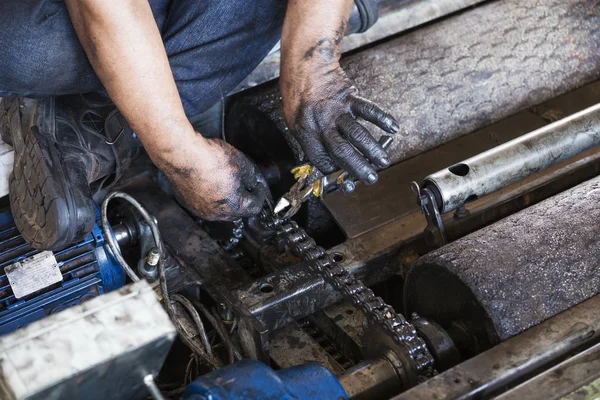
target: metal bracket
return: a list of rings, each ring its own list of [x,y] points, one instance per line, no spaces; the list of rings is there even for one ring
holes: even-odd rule
[[[438,208],[434,194],[427,188],[421,189],[417,183],[413,181],[411,184],[411,189],[417,197],[417,202],[422,212],[425,216],[427,222],[427,226],[425,230],[426,240],[429,245],[437,248],[444,246],[447,242],[444,225]]]

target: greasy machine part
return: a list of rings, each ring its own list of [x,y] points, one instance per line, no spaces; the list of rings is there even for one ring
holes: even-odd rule
[[[308,262],[307,268],[313,275],[319,275],[336,290],[354,303],[364,314],[367,320],[365,328],[370,331],[383,334],[401,354],[403,384],[410,386],[417,384],[420,380],[428,378],[436,374],[433,355],[429,352],[425,340],[418,335],[416,328],[402,315],[398,313],[381,298],[351,273],[338,263],[334,254],[328,253],[313,240],[295,221],[287,220],[281,220],[274,215],[270,209],[264,208],[260,215],[261,223],[268,229],[276,233],[275,240],[287,246],[293,254]]]
[[[441,213],[448,213],[472,201],[522,180],[531,175],[600,145],[600,103],[578,113],[508,142],[430,175],[424,180],[422,187],[430,190],[434,193]]]
[[[409,272],[405,284],[405,308],[409,315],[414,312],[423,317],[432,319],[447,329],[454,329],[459,324],[475,335],[483,348],[505,340],[591,297],[600,291],[600,277],[597,269],[600,252],[600,176],[460,239],[419,259]]]
[[[396,163],[525,109],[597,79],[600,75],[600,15],[593,0],[505,0],[489,2],[444,20],[344,58],[341,63],[362,95],[380,105],[399,120],[401,140],[395,141],[389,149],[392,162]],[[283,123],[280,97],[276,88],[272,88],[241,99],[229,114],[231,135],[244,134],[243,130],[269,129],[264,120],[274,123],[269,127],[283,132],[294,147],[294,139]],[[246,118],[243,123],[239,123],[242,113]],[[296,145],[295,154],[303,154]],[[261,124],[252,123],[260,118]]]
[[[600,336],[600,320],[597,313],[600,308],[600,296],[595,296],[568,310],[561,313],[473,358],[467,360],[420,385],[397,396],[393,400],[424,400],[485,399],[492,398],[519,383],[525,378],[543,370],[577,351],[596,344]],[[560,387],[571,382],[567,374],[558,374],[553,376],[555,385],[549,385],[535,399],[553,399],[560,398]],[[549,396],[545,396],[545,392],[552,388],[557,389]],[[582,364],[582,368],[590,369],[591,363]],[[525,396],[517,399],[524,400],[529,397]],[[585,377],[580,373],[579,379]]]

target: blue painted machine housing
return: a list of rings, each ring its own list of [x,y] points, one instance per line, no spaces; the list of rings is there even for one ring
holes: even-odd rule
[[[315,399],[332,400],[347,400],[348,396],[334,374],[322,365],[315,363],[309,363],[276,371],[261,362],[250,360],[243,360],[237,363],[217,370],[205,375],[188,385],[181,400],[311,400]]]
[[[84,240],[54,254],[63,277],[63,281],[40,291],[20,299],[16,299],[4,271],[5,267],[23,259],[39,253],[39,251],[30,247],[21,236],[16,227],[9,211],[0,212],[0,335],[12,332],[18,328],[74,305],[79,304],[91,298],[121,287],[125,284],[126,275],[105,243],[104,236],[97,223],[90,234]]]

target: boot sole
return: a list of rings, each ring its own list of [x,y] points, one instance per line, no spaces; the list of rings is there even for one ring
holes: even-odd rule
[[[15,133],[13,124],[12,140],[15,151],[14,167],[9,179],[10,204],[15,223],[23,237],[33,248],[48,250],[60,250],[75,241],[78,230],[77,210],[58,152],[51,149],[51,143],[48,137],[38,132],[36,125],[29,129],[20,129]]]

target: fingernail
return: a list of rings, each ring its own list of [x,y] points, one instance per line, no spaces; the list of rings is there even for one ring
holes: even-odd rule
[[[387,167],[390,163],[390,161],[388,157],[383,157],[380,159],[380,163],[382,167]]]
[[[377,180],[377,174],[373,172],[371,172],[367,177],[367,182],[371,184],[375,183]]]
[[[398,122],[394,120],[392,120],[391,126],[390,126],[393,132],[396,133],[398,132],[400,127],[399,126]]]

